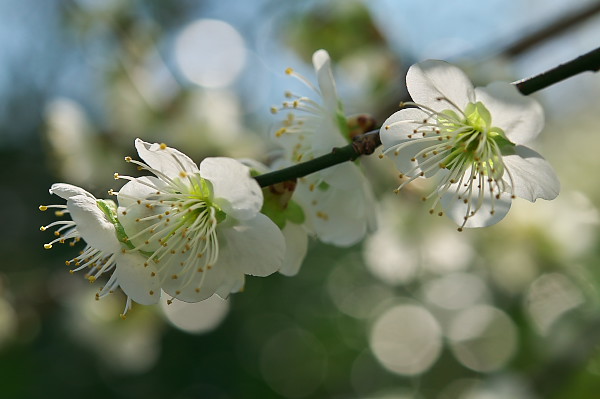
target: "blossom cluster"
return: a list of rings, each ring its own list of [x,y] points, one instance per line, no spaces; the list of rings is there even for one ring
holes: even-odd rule
[[[206,158],[198,165],[183,153],[164,144],[135,140],[135,146],[141,161],[126,157],[125,161],[150,174],[139,178],[115,173],[115,178],[128,182],[117,191],[109,191],[117,200],[98,199],[82,188],[62,183],[53,184],[49,191],[65,200],[66,204],[40,206],[40,211],[55,208],[56,217],[71,216],[43,226],[40,230],[55,229],[56,238],[44,246],[49,249],[56,243],[86,242],[78,256],[66,262],[73,272],[84,270],[91,283],[104,274],[111,275],[95,296],[99,299],[120,288],[127,297],[123,317],[132,308],[132,302],[148,305],[156,303],[162,295],[191,303],[201,301],[215,295],[223,297],[243,289],[246,275],[267,276],[277,272],[290,276],[297,274],[308,249],[309,235],[329,244],[345,247],[356,244],[375,229],[376,200],[368,179],[358,161],[347,162],[300,177],[261,188],[253,176],[300,164],[350,144],[354,137],[374,128],[374,122],[366,116],[348,117],[337,92],[329,56],[324,49],[313,54],[317,86],[289,67],[285,73],[298,79],[314,92],[316,99],[288,92],[284,103],[271,109],[273,114],[283,116],[272,131],[271,138],[279,149],[270,167],[253,160],[238,160],[222,157]],[[505,217],[515,196],[534,201],[538,198],[553,199],[559,193],[559,182],[552,168],[538,153],[526,146],[543,128],[543,110],[536,101],[520,94],[512,84],[495,83],[476,89],[461,70],[445,62],[429,60],[412,66],[407,73],[407,88],[414,101],[401,104],[401,109],[386,119],[379,132],[384,154],[395,163],[403,180],[396,192],[416,179],[434,178],[437,186],[423,200],[432,202],[429,213],[448,216],[457,223],[459,229],[492,225]]]
[[[93,283],[105,272],[112,275],[96,295],[99,300],[119,287],[128,296],[123,317],[131,307],[133,301],[146,305],[157,303],[162,293],[186,302],[197,302],[208,298],[215,294],[224,297],[243,288],[245,275],[266,276],[278,271],[284,262],[285,244],[281,231],[270,219],[260,212],[263,202],[262,190],[251,176],[249,168],[238,161],[228,158],[206,158],[198,166],[186,155],[164,144],[150,143],[137,139],[135,145],[142,162],[126,157],[127,162],[137,165],[139,169],[150,172],[153,176],[133,177],[115,174],[115,178],[129,181],[117,192],[110,190],[110,194],[116,195],[118,204],[110,200],[97,199],[82,188],[62,183],[52,185],[50,192],[66,200],[66,205],[40,206],[41,211],[53,207],[58,209],[57,216],[70,215],[72,220],[58,220],[40,229],[45,230],[56,227],[56,238],[44,247],[51,248],[53,244],[68,242],[74,244],[83,239],[86,245],[78,256],[66,262],[75,271],[85,270],[87,278]]]

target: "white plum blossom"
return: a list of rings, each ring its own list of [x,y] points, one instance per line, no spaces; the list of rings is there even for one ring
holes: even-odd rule
[[[135,145],[142,162],[126,157],[126,161],[136,164],[142,170],[149,171],[155,175],[136,178],[115,174],[115,178],[130,180],[118,192],[118,216],[131,246],[126,252],[143,254],[147,258],[143,266],[156,268],[162,289],[171,296],[186,302],[198,302],[216,294],[225,298],[232,292],[240,291],[244,284],[244,275],[266,276],[280,270],[285,252],[285,243],[281,232],[269,218],[259,212],[263,202],[263,196],[259,185],[250,175],[248,167],[231,158],[206,158],[198,166],[186,155],[164,144],[148,143],[136,138]]]
[[[373,208],[374,201],[371,187],[359,167],[354,162],[347,162],[311,174],[299,179],[293,198],[303,209],[305,214],[305,227],[324,242],[340,246],[349,246],[361,240],[367,232],[375,229],[376,218]],[[350,128],[341,103],[337,95],[329,54],[324,50],[318,50],[313,55],[313,64],[317,75],[318,87],[290,68],[286,69],[287,74],[298,78],[321,98],[320,102],[288,92],[286,94],[287,100],[279,107],[272,107],[272,113],[286,112],[286,117],[282,122],[282,126],[274,131],[274,140],[283,148],[283,156],[279,166],[284,167],[303,162],[331,152],[333,148],[347,145],[350,141]]]
[[[116,206],[113,201],[97,199],[84,189],[68,184],[58,183],[52,185],[49,191],[66,200],[66,205],[43,205],[38,208],[43,211],[56,207],[55,216],[62,217],[69,213],[72,220],[58,220],[40,228],[43,231],[56,227],[54,240],[44,245],[46,249],[52,248],[53,244],[68,242],[72,246],[83,239],[86,245],[79,255],[65,262],[67,266],[74,266],[71,272],[86,270],[86,278],[93,283],[103,274],[110,273],[111,275],[108,281],[96,295],[98,300],[120,287],[127,296],[125,309],[121,316],[124,317],[131,306],[131,301],[146,305],[158,303],[160,290],[154,267],[143,268],[144,258],[137,254],[125,253],[126,246],[118,239],[124,237],[116,217]]]
[[[430,213],[437,213],[438,204],[461,227],[480,227],[492,225],[502,219],[508,212],[512,199],[517,196],[533,202],[538,198],[553,200],[559,193],[560,185],[554,170],[542,156],[525,145],[537,137],[544,125],[543,109],[535,100],[522,95],[514,85],[498,81],[485,87],[474,88],[467,76],[458,68],[442,61],[430,60],[413,65],[408,71],[406,81],[408,90],[414,102],[403,103],[404,108],[390,116],[383,125],[380,132],[385,154],[395,162],[402,178],[407,178],[398,188],[396,192],[418,177],[439,177],[436,189],[423,200],[434,198]]]

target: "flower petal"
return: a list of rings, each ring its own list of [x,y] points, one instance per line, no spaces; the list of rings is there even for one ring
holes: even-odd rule
[[[219,230],[220,235],[219,246],[219,258],[214,268],[225,268],[229,270],[239,270],[246,274],[264,277],[276,272],[281,268],[285,253],[285,241],[283,235],[277,226],[266,216],[259,213],[254,218],[246,220],[232,226],[224,227]]]
[[[67,200],[73,196],[79,195],[83,195],[93,199],[96,198],[91,194],[82,188],[70,184],[62,183],[54,183],[49,190],[50,194],[54,194],[66,200]]]
[[[222,285],[217,289],[216,294],[223,299],[227,299],[231,293],[240,292],[244,288],[245,280],[245,275],[241,272],[237,272],[235,273],[228,273]]]
[[[414,132],[423,122],[427,118],[427,114],[419,108],[406,108],[395,113],[386,120],[380,131],[380,137],[385,151],[394,147],[397,149],[389,150],[386,154],[396,165],[397,169],[405,175],[411,177],[416,176],[423,172],[425,177],[430,177],[439,172],[438,162],[431,161],[431,158],[424,158],[417,156],[421,151],[431,147],[432,148],[440,143],[436,138],[434,141],[422,141],[423,136]]]
[[[143,176],[130,181],[121,188],[117,195],[119,206],[117,212],[119,221],[123,227],[128,237],[130,237],[133,245],[146,251],[154,251],[162,245],[157,240],[153,240],[146,245],[145,242],[151,234],[145,234],[134,238],[137,233],[154,224],[156,220],[139,220],[162,213],[170,209],[168,206],[164,206],[154,205],[150,208],[145,206],[143,200],[153,195],[165,185],[163,181],[155,177],[151,177]],[[141,200],[141,204],[136,203]]]
[[[157,274],[157,270],[151,261],[148,266],[144,266],[145,259],[142,255],[135,253],[122,253],[120,252],[115,255],[116,261],[116,265],[115,274],[119,285],[125,294],[137,303],[144,305],[149,305],[157,303],[160,297],[160,280]]]
[[[407,88],[414,102],[423,105],[427,106],[437,111],[441,111],[450,109],[461,113],[469,102],[474,102],[475,96],[473,86],[470,80],[462,70],[455,66],[443,61],[433,60],[428,60],[412,65],[408,70],[406,78]],[[451,105],[448,101],[438,100],[440,98],[444,98],[454,103],[459,109]]]
[[[172,178],[177,177],[183,171],[191,174],[198,173],[198,167],[188,156],[173,148],[162,145],[158,143],[148,143],[138,138],[135,141],[135,146],[141,159],[145,161],[149,166]]]
[[[312,58],[314,67],[316,72],[319,85],[325,108],[328,109],[334,116],[339,107],[338,98],[335,83],[332,72],[330,56],[326,50],[320,49],[315,52]]]
[[[481,206],[474,215],[470,216],[463,227],[470,228],[484,227],[492,225],[503,219],[509,211],[511,204],[510,194],[504,192],[498,200],[486,190]],[[464,222],[465,215],[471,210],[473,205],[469,209],[469,204],[464,203],[464,200],[453,193],[454,190],[450,189],[449,192],[441,197],[441,203],[446,215],[452,219],[457,225],[462,226]]]
[[[96,200],[85,195],[73,195],[67,201],[67,207],[80,235],[90,246],[108,254],[120,252],[121,246],[117,239],[115,226],[111,223],[97,205]]]
[[[560,183],[557,176],[551,165],[537,152],[525,146],[516,146],[515,149],[516,154],[502,157],[505,164],[512,177],[515,195],[519,197],[533,202],[538,198],[549,200],[556,198],[560,190]]]
[[[214,202],[222,208],[224,212],[236,219],[243,220],[247,220],[252,218],[260,211],[263,201],[263,196],[262,191],[256,180],[251,177],[249,168],[241,163],[231,158],[216,157],[214,158],[207,158],[202,161],[200,165],[200,175],[205,179],[212,183]]]
[[[530,97],[522,95],[514,85],[506,82],[494,82],[485,87],[475,89],[476,97],[477,101],[481,101],[490,112],[492,116],[492,126],[501,128],[504,132],[510,141],[516,144],[524,144],[534,139],[541,131],[544,125],[544,114],[541,105],[534,99]]]
[[[386,149],[397,144],[399,144],[411,139],[414,134],[414,129],[418,128],[428,116],[424,111],[418,108],[405,108],[396,112],[386,119],[380,130],[380,137],[385,150]]]
[[[233,270],[217,265],[196,270],[191,270],[186,273],[182,273],[180,260],[186,259],[187,254],[182,255],[174,255],[164,260],[169,263],[165,266],[164,263],[159,271],[162,281],[163,279],[162,287],[165,292],[173,297],[183,301],[192,303],[201,301],[210,297],[218,291],[227,281],[228,274],[233,273],[242,273],[237,270]]]
[[[363,174],[354,164],[347,163],[335,167],[333,175],[328,177],[327,183],[332,182],[336,185],[327,186],[315,185],[309,180],[299,180],[294,195],[294,199],[304,210],[306,219],[305,223],[310,232],[314,232],[321,241],[338,246],[350,246],[361,240],[367,232],[374,228],[375,224],[374,201],[371,190]]]
[[[285,239],[286,247],[286,251],[282,268],[278,271],[282,274],[288,276],[293,276],[297,274],[303,262],[307,252],[308,246],[308,236],[305,230],[299,225],[289,222],[288,222],[282,231]]]

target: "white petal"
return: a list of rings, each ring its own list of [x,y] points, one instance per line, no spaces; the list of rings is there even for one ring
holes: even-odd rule
[[[62,198],[66,200],[73,196],[79,195],[83,195],[90,198],[95,199],[95,197],[91,194],[82,188],[70,184],[62,183],[56,183],[51,186],[50,191],[49,189],[50,194],[55,194]]]
[[[160,297],[160,280],[153,262],[149,262],[148,266],[144,266],[145,259],[142,255],[135,253],[119,253],[116,256],[116,265],[115,274],[119,285],[125,294],[134,301],[143,305],[149,305],[157,303]]]
[[[316,71],[319,86],[325,107],[330,111],[334,113],[338,110],[338,98],[334,79],[332,74],[330,57],[326,50],[321,49],[314,53],[312,58],[314,67]]]
[[[219,241],[219,258],[214,268],[225,267],[229,270],[239,270],[246,274],[258,276],[267,276],[277,271],[281,268],[285,253],[285,240],[279,228],[266,216],[260,213],[253,218],[230,227],[224,227],[218,231],[223,239]]]
[[[458,112],[464,111],[466,105],[470,102],[474,102],[475,96],[473,86],[470,80],[462,70],[455,66],[443,61],[433,60],[427,60],[409,67],[406,78],[407,88],[414,102],[431,107],[436,111],[451,110]],[[460,108],[458,110],[446,101],[442,101],[436,100],[441,97],[446,98]]]
[[[556,198],[560,190],[560,183],[557,176],[551,165],[537,152],[525,146],[516,146],[515,149],[516,154],[502,157],[506,167],[511,173],[513,180],[515,195],[533,202],[538,198],[549,200]],[[504,179],[508,181],[506,174]]]
[[[469,217],[465,226],[467,228],[473,228],[490,226],[498,222],[504,218],[510,209],[511,203],[510,193],[503,193],[499,200],[490,195],[489,191],[486,191],[481,208],[473,215]],[[441,201],[442,206],[447,216],[451,218],[457,225],[462,226],[464,222],[464,218],[468,211],[468,204],[464,203],[463,199],[459,199],[455,194],[448,194],[442,196]],[[491,212],[492,208],[494,211],[493,215]],[[474,203],[478,199],[473,199]]]
[[[427,114],[419,108],[404,108],[391,115],[383,124],[380,130],[380,137],[385,150],[386,149],[394,145],[410,140],[409,135],[414,135],[414,130],[422,124],[423,120],[427,118]]]
[[[327,188],[316,187],[307,180],[299,180],[295,193],[294,198],[304,210],[306,219],[305,223],[309,230],[315,233],[321,241],[338,246],[350,246],[361,240],[369,229],[373,227],[375,218],[372,193],[364,176],[355,165],[348,163],[335,168],[335,176],[326,182],[335,182],[337,187],[332,185]],[[342,183],[343,178],[347,181]]]
[[[218,296],[224,299],[227,299],[231,293],[240,292],[244,288],[245,280],[245,275],[241,272],[231,273],[231,272],[227,274],[226,278],[223,283],[216,292]]]
[[[84,195],[74,195],[67,200],[67,207],[73,220],[77,224],[77,229],[83,239],[92,247],[109,254],[119,252],[121,247],[116,236],[116,230],[113,224],[109,221],[104,213],[97,206],[96,200]]]
[[[179,176],[180,172],[184,171],[191,174],[198,173],[198,168],[194,162],[186,155],[175,149],[170,147],[161,148],[161,145],[157,143],[149,143],[136,138],[135,145],[140,157],[151,167],[159,171],[172,178]]]
[[[537,137],[544,125],[544,114],[541,105],[534,99],[530,97],[522,95],[514,85],[506,82],[494,82],[485,87],[475,89],[476,97],[476,101],[481,101],[490,112],[492,116],[492,126],[501,128],[505,133],[508,139],[515,144],[524,144]]]
[[[248,167],[233,159],[221,157],[207,158],[202,161],[200,165],[200,175],[205,179],[211,182],[213,187],[214,202],[222,208],[224,212],[236,219],[245,220],[252,218],[260,211],[263,201],[262,191],[256,180],[250,177],[250,172]]]
[[[201,270],[192,270],[187,273],[181,273],[181,268],[180,261],[185,259],[186,255],[174,255],[164,259],[163,262],[169,261],[167,268],[162,265],[159,272],[163,281],[162,286],[163,290],[168,294],[180,300],[191,303],[201,301],[210,297],[218,291],[222,286],[228,282],[227,277],[229,273],[241,273],[237,270],[232,270],[218,265],[213,265],[210,269],[206,267]],[[172,277],[177,274],[177,279]]]
[[[136,203],[138,199],[142,200],[156,194],[156,192],[165,188],[166,183],[158,178],[151,176],[143,176],[130,181],[123,186],[119,191],[117,195],[120,209],[121,208],[127,207]]]
[[[286,251],[282,268],[278,271],[282,274],[288,276],[293,276],[297,274],[302,264],[307,252],[308,246],[308,236],[305,230],[299,225],[289,222],[288,222],[282,231],[286,244]]]
[[[155,205],[151,208],[146,207],[144,203],[138,204],[136,199],[142,200],[155,194],[157,190],[164,186],[164,182],[157,178],[144,176],[128,182],[119,191],[117,195],[119,206],[117,212],[118,218],[128,237],[133,237],[139,232],[155,223],[157,220],[143,221],[137,221],[140,219],[163,213],[170,207]],[[153,251],[159,248],[161,244],[156,239],[147,245],[144,245],[150,234],[144,234],[131,240],[134,246],[141,247],[146,251]]]

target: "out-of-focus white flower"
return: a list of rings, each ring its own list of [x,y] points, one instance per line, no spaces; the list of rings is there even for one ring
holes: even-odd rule
[[[263,192],[264,200],[261,212],[268,216],[281,230],[285,240],[286,251],[280,273],[287,276],[293,276],[298,273],[308,250],[308,235],[304,226],[305,216],[303,210],[292,198],[294,192],[297,186],[296,181],[286,181],[263,188]],[[253,159],[241,159],[240,161],[251,169],[252,173],[259,174],[264,174],[273,171],[269,167]]]
[[[46,249],[52,248],[53,244],[69,242],[71,246],[82,239],[87,243],[78,256],[65,262],[69,266],[76,266],[71,272],[87,270],[86,278],[92,283],[104,273],[112,273],[106,285],[95,295],[98,300],[120,287],[128,297],[122,318],[131,307],[131,300],[146,305],[157,303],[160,296],[160,288],[154,265],[144,266],[144,258],[138,254],[126,252],[123,242],[125,235],[116,218],[116,205],[111,200],[99,200],[82,188],[68,184],[58,183],[51,186],[50,193],[55,194],[67,201],[66,205],[41,205],[40,210],[44,211],[50,208],[56,208],[56,216],[61,217],[69,213],[72,220],[58,220],[40,228],[43,231],[57,226],[54,240],[44,245]]]
[[[380,133],[385,152],[396,164],[402,176],[409,177],[397,190],[419,177],[430,177],[437,175],[440,179],[436,189],[423,200],[435,198],[430,212],[435,213],[439,202],[447,214],[462,228],[489,226],[501,220],[508,212],[513,197],[518,196],[533,202],[538,198],[553,199],[558,195],[560,185],[553,169],[537,152],[523,145],[536,138],[543,126],[543,109],[534,99],[522,95],[514,85],[502,82],[495,82],[483,88],[474,88],[467,76],[458,68],[442,61],[429,60],[412,66],[407,73],[407,88],[414,102],[403,104],[417,108],[404,108],[390,116],[383,125]]]
[[[145,163],[126,157],[126,161],[136,164],[143,170],[151,171],[155,176],[134,178],[115,174],[115,178],[130,180],[118,193],[118,216],[131,247],[127,252],[143,254],[147,258],[143,266],[156,268],[159,275],[160,286],[169,295],[185,302],[197,302],[210,297],[215,293],[225,298],[232,292],[242,290],[244,283],[244,275],[267,276],[280,269],[285,253],[285,240],[278,227],[266,216],[259,212],[263,202],[263,196],[259,185],[250,175],[249,168],[236,160],[228,158],[205,158],[199,167],[186,155],[164,144],[150,143],[137,139],[135,145],[139,155]]]
[[[349,246],[361,240],[368,231],[374,230],[376,221],[373,209],[373,195],[369,184],[358,166],[350,161],[330,168],[322,170],[299,179],[293,198],[305,211],[305,227],[324,242],[341,246]],[[288,100],[283,103],[282,107],[272,107],[272,113],[283,111],[287,113],[281,127],[274,132],[274,139],[283,149],[283,158],[282,167],[300,163],[331,152],[333,148],[347,145],[350,141],[350,127],[344,114],[342,104],[338,97],[331,69],[329,54],[324,50],[319,50],[312,55],[318,81],[318,88],[289,67],[285,72],[299,79],[321,97],[321,103],[307,97],[286,93]]]

